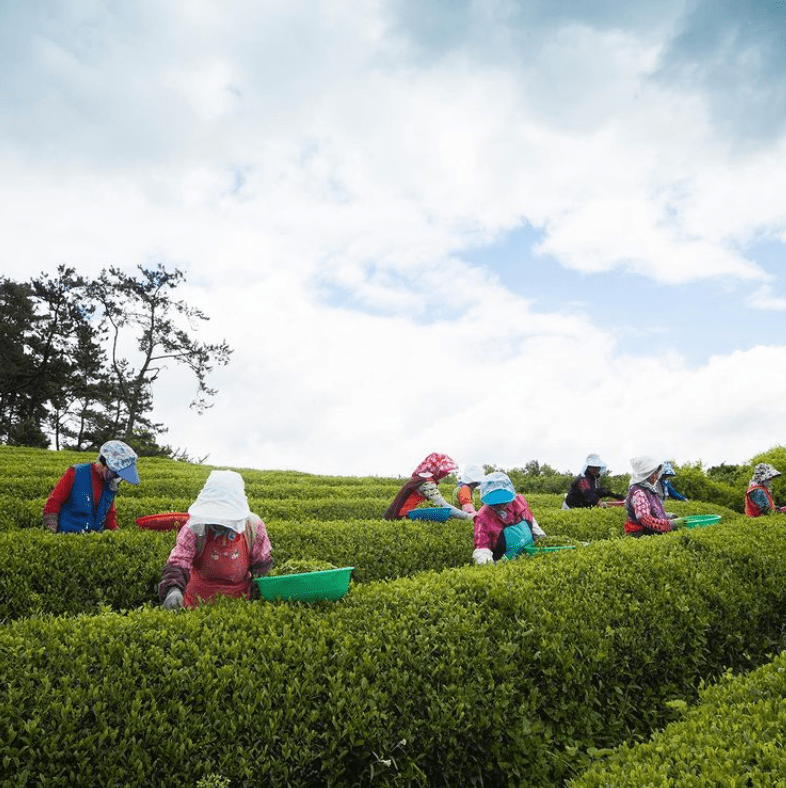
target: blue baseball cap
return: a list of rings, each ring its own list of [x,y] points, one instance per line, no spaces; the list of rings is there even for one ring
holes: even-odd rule
[[[516,496],[516,492],[510,479],[505,473],[499,472],[493,472],[485,477],[481,483],[480,488],[480,496],[483,503],[489,505],[494,505],[504,503],[508,503],[514,500]]]

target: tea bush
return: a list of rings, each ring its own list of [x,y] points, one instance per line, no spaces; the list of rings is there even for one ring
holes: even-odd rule
[[[93,784],[179,786],[219,773],[235,786],[556,785],[586,769],[596,752],[645,738],[675,718],[670,701],[694,699],[698,683],[763,663],[783,647],[781,615],[786,597],[786,533],[773,519],[748,528],[743,518],[710,528],[639,540],[617,539],[499,566],[461,568],[354,586],[340,602],[311,604],[228,601],[178,614],[151,607],[122,614],[103,610],[92,616],[29,618],[0,628],[0,741],[4,741],[0,777],[4,786]]]
[[[609,753],[582,775],[569,783],[570,788],[626,788],[633,786],[700,788],[707,786],[757,786],[764,788],[782,785],[786,767],[786,751],[783,745],[786,738],[786,653],[781,653],[769,664],[745,676],[730,678],[701,692],[700,704],[686,709],[683,721],[673,723],[654,735],[648,743],[625,745]]]

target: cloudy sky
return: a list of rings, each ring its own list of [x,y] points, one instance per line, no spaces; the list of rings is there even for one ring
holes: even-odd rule
[[[786,0],[643,0],[639,3],[602,0],[312,0],[166,0],[1,0],[0,19],[0,272],[19,281],[70,264],[83,274],[162,262],[187,274],[179,295],[211,316],[197,334],[204,341],[228,340],[235,353],[208,381],[220,392],[202,417],[187,408],[196,386],[185,371],[170,370],[155,392],[157,418],[171,427],[162,440],[212,464],[348,475],[407,475],[429,451],[446,451],[458,461],[516,467],[534,459],[563,471],[578,471],[588,452],[598,452],[614,472],[627,472],[632,455],[653,454],[684,462],[737,463],[786,440]]]

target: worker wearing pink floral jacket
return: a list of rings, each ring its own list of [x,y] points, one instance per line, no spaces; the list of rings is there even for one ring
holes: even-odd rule
[[[482,506],[474,519],[474,544],[473,561],[479,565],[496,562],[504,557],[513,558],[528,544],[546,535],[537,522],[524,496],[516,493],[510,478],[503,472],[496,472],[486,475],[480,485],[480,495]]]
[[[242,477],[237,472],[228,470],[213,470],[210,474],[196,501],[189,507],[189,521],[179,530],[175,546],[168,557],[159,588],[159,596],[166,609],[192,608],[219,595],[246,598],[251,597],[253,577],[265,576],[272,566],[271,546],[264,523],[249,507]]]
[[[675,527],[671,517],[667,514],[655,486],[662,472],[664,463],[649,456],[640,456],[631,459],[632,470],[626,504],[628,518],[624,526],[625,533],[631,536],[638,537],[646,535],[671,532]]]

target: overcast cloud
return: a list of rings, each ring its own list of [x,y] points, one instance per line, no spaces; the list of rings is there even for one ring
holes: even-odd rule
[[[521,467],[531,459],[576,472],[589,452],[598,452],[614,472],[628,472],[630,457],[648,452],[681,462],[740,462],[784,440],[786,345],[786,198],[786,1],[740,0],[717,2],[577,2],[337,0],[310,3],[194,0],[162,3],[60,0],[0,3],[0,272],[19,281],[68,263],[84,274],[161,262],[182,268],[188,280],[179,295],[211,316],[198,335],[205,341],[228,340],[235,354],[209,381],[220,393],[202,417],[186,409],[196,386],[184,371],[170,368],[155,392],[156,418],[170,426],[162,441],[215,464],[355,475],[406,475],[430,451],[447,451],[458,461]]]

